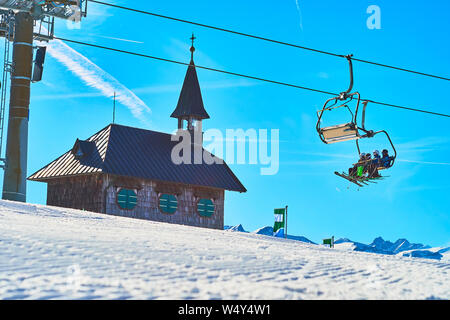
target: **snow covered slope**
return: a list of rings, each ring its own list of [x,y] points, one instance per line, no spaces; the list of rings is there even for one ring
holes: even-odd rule
[[[75,210],[0,201],[0,299],[70,299],[74,298],[93,299],[267,299],[420,299],[435,298],[450,299],[450,264],[442,261],[351,251],[342,251],[302,242],[249,233],[213,230],[104,215]]]

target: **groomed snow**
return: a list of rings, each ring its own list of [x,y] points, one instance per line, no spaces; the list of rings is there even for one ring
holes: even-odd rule
[[[0,299],[248,299],[450,299],[450,264],[441,261],[376,254],[333,249],[322,246],[250,233],[233,232],[190,227],[104,215],[75,210],[0,201]]]

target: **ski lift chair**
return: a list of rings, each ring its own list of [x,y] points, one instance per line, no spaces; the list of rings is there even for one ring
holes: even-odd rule
[[[350,93],[353,86],[353,71],[351,55],[346,56],[349,63],[350,73],[350,83],[349,87],[346,91],[335,97],[328,99],[323,106],[322,110],[318,111],[318,119],[316,129],[319,134],[320,139],[325,143],[328,144],[359,139],[364,136],[360,134],[357,124],[357,118],[360,101],[360,95],[358,92]],[[339,108],[347,108],[351,115],[351,119],[349,123],[335,125],[321,128],[321,122],[324,112],[333,110]],[[354,99],[357,99],[355,113],[354,115],[350,108],[346,105]],[[337,105],[339,101],[341,103]],[[334,103],[330,103],[334,101]]]
[[[347,104],[352,100],[354,96],[357,96],[357,100],[356,115],[358,111],[360,97],[359,93],[356,92],[346,96],[345,103],[341,103],[339,106],[335,106],[340,99],[340,97],[335,97],[328,100],[325,104],[323,109],[318,112],[318,120],[316,128],[320,138],[324,143],[329,144],[359,139],[361,136],[358,130],[356,123],[356,118],[350,109]],[[322,128],[320,126],[324,111],[329,111],[340,108],[346,108],[351,115],[351,120],[344,124],[340,124],[326,127]],[[333,100],[336,101],[329,107],[326,106]]]
[[[316,128],[320,138],[326,144],[355,140],[358,152],[358,155],[360,155],[359,139],[364,138],[370,138],[381,133],[385,134],[389,141],[394,152],[394,156],[392,156],[388,167],[378,166],[376,170],[384,170],[392,167],[397,156],[396,150],[387,132],[383,130],[377,131],[367,130],[365,127],[365,116],[368,100],[362,101],[363,106],[361,127],[358,126],[358,115],[360,104],[360,95],[358,92],[350,93],[353,86],[353,71],[351,55],[347,55],[346,57],[349,63],[350,73],[350,84],[348,89],[337,96],[329,99],[326,101],[322,109],[317,113],[318,117]],[[351,115],[351,121],[346,123],[321,128],[321,121],[325,111],[329,111],[340,108],[347,108]],[[360,187],[371,182],[376,183],[372,180],[378,179],[383,177],[372,178],[361,176],[350,176],[344,173],[340,173],[336,171],[335,174],[356,184]],[[354,99],[357,100],[354,114],[347,104]]]

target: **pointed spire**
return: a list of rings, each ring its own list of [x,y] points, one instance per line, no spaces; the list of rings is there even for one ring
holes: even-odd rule
[[[186,119],[190,118],[198,120],[206,119],[210,118],[204,107],[199,83],[194,62],[193,59],[193,55],[195,50],[194,43],[195,37],[193,33],[190,39],[192,41],[192,45],[190,49],[191,55],[191,59],[184,81],[176,109],[172,114],[171,117],[181,119]]]

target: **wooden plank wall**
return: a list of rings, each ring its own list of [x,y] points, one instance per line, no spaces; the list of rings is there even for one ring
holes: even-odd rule
[[[104,174],[96,174],[57,179],[48,182],[47,195],[47,204],[50,205],[84,210],[122,216],[171,223],[218,229],[224,230],[224,189],[219,189],[193,186],[182,184],[116,176]],[[132,189],[136,190],[138,197],[138,205],[132,210],[125,210],[120,208],[117,203],[117,194],[121,188]],[[173,194],[177,196],[178,204],[177,211],[173,214],[162,213],[159,208],[159,196],[164,193]],[[202,198],[212,199],[215,205],[215,213],[210,217],[201,217],[197,211],[197,201]]]
[[[102,212],[103,202],[104,202],[101,196],[103,191],[103,178],[98,174],[90,175],[77,176],[66,178],[56,179],[48,182],[47,193],[47,205],[78,209],[96,212]]]
[[[224,190],[220,189],[190,186],[182,184],[152,181],[141,179],[120,178],[108,175],[105,180],[105,190],[107,195],[106,204],[106,213],[110,214],[150,220],[171,223],[210,228],[219,229],[223,230],[224,224]],[[125,188],[133,188],[137,191],[138,199],[138,203],[135,209],[131,210],[123,210],[117,204],[117,194],[122,187]],[[159,208],[159,196],[164,193],[176,195],[178,202],[177,211],[173,214],[163,213]],[[210,217],[202,217],[197,212],[197,201],[201,198],[213,199],[215,206],[215,213]]]

